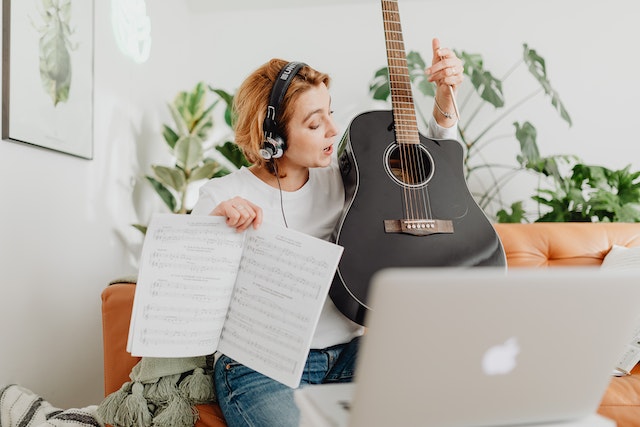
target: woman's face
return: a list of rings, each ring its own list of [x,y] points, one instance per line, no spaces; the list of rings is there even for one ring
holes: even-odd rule
[[[323,83],[306,90],[301,94],[292,106],[294,111],[288,124],[287,148],[284,155],[290,164],[309,168],[316,167],[325,167],[329,165],[334,148],[334,138],[338,132],[332,117],[331,104],[331,99],[327,86]]]

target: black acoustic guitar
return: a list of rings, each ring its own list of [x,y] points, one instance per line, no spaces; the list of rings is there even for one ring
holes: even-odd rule
[[[329,293],[339,310],[353,321],[363,324],[367,309],[367,296],[370,279],[375,272],[385,267],[506,266],[503,248],[495,229],[473,198],[467,186],[463,170],[463,149],[459,141],[427,139],[418,130],[399,16],[397,0],[382,0],[383,16],[393,111],[378,111],[363,113],[352,121],[338,148],[339,162],[346,194],[343,214],[334,231],[334,241],[345,248]]]

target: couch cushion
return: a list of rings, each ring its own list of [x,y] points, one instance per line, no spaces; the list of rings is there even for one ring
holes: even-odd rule
[[[601,264],[604,258],[613,245],[629,247],[640,246],[640,223],[587,223],[577,222],[570,223],[495,224],[495,228],[501,238],[507,258],[509,267],[585,266],[596,266]]]

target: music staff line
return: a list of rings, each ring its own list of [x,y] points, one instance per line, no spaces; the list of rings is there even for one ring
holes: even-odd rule
[[[157,337],[152,337],[141,335],[140,340],[141,343],[152,346],[174,345],[186,347],[191,347],[202,348],[207,347],[211,348],[216,345],[217,339],[192,339],[188,337],[170,337],[168,336],[163,338]]]
[[[181,324],[204,323],[210,322],[214,319],[223,318],[227,313],[227,307],[215,308],[207,308],[195,309],[191,307],[161,306],[146,304],[142,310],[142,318],[149,321],[154,321],[172,325]]]
[[[237,260],[218,255],[213,255],[209,253],[191,252],[185,253],[185,251],[180,250],[179,252],[175,251],[170,252],[163,250],[159,250],[153,252],[150,256],[150,260],[161,263],[164,262],[174,262],[179,261],[193,263],[206,263],[211,262],[214,258],[218,263],[229,264],[234,264]]]
[[[295,256],[291,254],[286,255],[282,253],[280,254],[269,254],[269,262],[266,261],[262,264],[265,268],[265,270],[272,270],[276,268],[274,264],[278,264],[290,271],[295,271],[301,273],[305,273],[315,277],[322,277],[326,275],[326,270],[330,267],[327,263],[314,257],[307,257]],[[263,255],[260,250],[256,251],[253,247],[249,246],[245,250],[251,254],[258,254]]]
[[[222,338],[226,340],[226,345],[237,348],[246,354],[281,372],[294,373],[298,365],[297,361],[267,347],[261,345],[253,340],[247,340],[236,331],[231,330],[227,332],[223,331]]]
[[[245,250],[255,254],[268,256],[273,260],[281,260],[288,265],[295,260],[297,266],[311,266],[315,267],[316,274],[320,274],[329,267],[325,261],[312,255],[301,255],[300,252],[292,250],[287,246],[275,243],[282,240],[268,241],[252,236],[247,239],[247,245]]]
[[[263,323],[252,322],[252,318],[236,310],[231,309],[232,316],[228,317],[223,328],[223,331],[231,330],[235,329],[244,331],[243,334],[264,340],[264,341],[278,344],[283,349],[288,349],[294,352],[298,352],[304,341],[300,335],[293,334],[284,329]]]
[[[283,309],[280,305],[274,303],[268,299],[248,292],[242,289],[238,289],[234,294],[231,305],[237,304],[250,311],[260,316],[265,317],[286,327],[302,332],[306,330],[308,324],[311,320],[308,316],[303,313],[296,311]]]
[[[210,236],[205,233],[190,236],[189,238],[192,245],[198,243],[206,246],[213,245],[217,245],[218,248],[223,247],[230,249],[241,249],[243,244],[242,241],[237,241],[233,239],[228,239]],[[152,236],[152,240],[158,242],[162,242],[166,244],[172,242],[179,242],[181,247],[185,237],[177,232],[175,233],[159,234],[157,233]]]
[[[188,331],[183,329],[177,330],[172,330],[157,328],[144,328],[141,332],[141,341],[146,344],[151,344],[172,343],[176,342],[183,345],[193,345],[197,346],[208,345],[214,345],[218,341],[221,334],[221,328],[211,328],[195,331]],[[211,337],[209,338],[201,338],[203,337]]]
[[[261,284],[266,285],[273,290],[278,289],[286,293],[295,293],[305,298],[315,300],[319,297],[322,287],[300,275],[294,274],[289,270],[284,271],[277,267],[272,266],[253,260],[247,260],[240,268],[240,272],[251,275],[253,284]]]
[[[148,289],[150,295],[156,298],[170,298],[177,300],[201,302],[226,301],[231,297],[232,289],[228,286],[216,286],[216,283],[198,283],[194,284],[160,279],[153,282]]]

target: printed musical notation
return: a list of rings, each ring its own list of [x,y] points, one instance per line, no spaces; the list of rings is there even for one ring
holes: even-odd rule
[[[257,230],[250,229],[240,234],[227,226],[222,217],[156,214],[150,223],[144,243],[127,348],[134,356],[169,357],[185,357],[209,354],[217,350],[293,388],[298,386],[314,332],[342,251],[341,247],[280,226],[264,224]]]
[[[238,264],[242,254],[244,237],[234,232],[230,234],[229,229],[220,218],[202,217],[190,217],[183,215],[166,214],[154,217],[145,237],[129,335],[128,350],[138,356],[175,357],[208,354],[212,352],[211,348],[217,346],[238,271]]]

